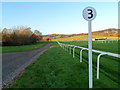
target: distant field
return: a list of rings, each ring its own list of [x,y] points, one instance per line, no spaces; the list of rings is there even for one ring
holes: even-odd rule
[[[28,67],[22,76],[17,80],[15,84],[10,87],[13,88],[88,88],[88,62],[87,53],[85,50],[83,53],[83,61],[81,64],[79,61],[79,56],[76,48],[75,52],[76,50],[75,58],[72,58],[72,54],[71,56],[68,52],[63,51],[65,50],[63,49],[56,44],[54,44],[52,48],[51,48],[38,58],[38,60]],[[115,58],[106,56],[102,57],[101,56],[100,69],[100,78],[98,81],[96,78],[96,54],[94,54],[93,61],[94,61],[93,76],[93,87],[96,88],[118,88],[119,86],[118,72],[120,76],[120,74],[118,71],[118,65],[120,65],[119,61]],[[115,60],[117,61],[114,61]]]
[[[34,44],[29,45],[15,46],[4,46],[0,47],[1,50],[2,48],[2,53],[16,52],[20,52],[32,50],[40,48],[46,44],[50,42],[45,42],[41,41],[43,42],[38,42]]]
[[[51,41],[57,41],[55,40],[64,41],[79,40],[88,40],[88,35],[81,35],[79,36],[75,36],[64,38],[58,38],[56,39],[52,38]],[[104,38],[105,37],[109,40],[114,39],[118,39],[118,37],[108,36],[104,36],[96,35],[92,35],[93,40],[95,38]]]
[[[78,40],[87,40],[88,38],[88,33],[81,33],[77,34],[53,34],[43,35],[43,40],[47,40],[48,38],[52,41],[57,41],[55,40],[63,41]],[[108,39],[118,39],[120,35],[119,33],[120,29],[110,28],[107,29],[95,31],[92,32],[92,36],[93,40],[95,38],[102,38],[106,37]]]

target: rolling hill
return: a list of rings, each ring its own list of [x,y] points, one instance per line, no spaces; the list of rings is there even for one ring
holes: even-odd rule
[[[78,40],[87,40],[88,38],[88,33],[81,33],[79,34],[55,34],[43,35],[43,41],[54,41],[58,40],[63,41]],[[118,38],[120,35],[119,31],[120,33],[120,29],[110,28],[109,29],[101,30],[92,32],[92,37],[93,39],[97,38],[101,38],[114,39],[118,39]]]

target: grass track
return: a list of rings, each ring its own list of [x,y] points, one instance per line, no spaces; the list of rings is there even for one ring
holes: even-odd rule
[[[118,49],[119,47],[120,41],[93,41],[92,44],[93,44],[92,47],[93,49],[102,51],[109,52],[113,53],[120,54],[120,50]],[[67,41],[69,42],[64,42],[62,43],[69,44],[83,47],[88,48],[88,41]]]
[[[19,52],[28,51],[32,50],[37,49],[44,46],[46,44],[50,42],[37,42],[37,43],[29,45],[15,46],[4,46],[0,47],[0,51],[2,48],[2,53],[6,53],[15,52]]]
[[[76,56],[73,60],[72,55],[66,52],[57,45],[54,45],[53,48],[51,48],[47,51],[41,56],[38,59],[38,60],[28,67],[24,73],[16,82],[11,88],[88,88],[88,64],[85,58],[83,58],[83,62],[81,63],[79,63],[79,60]],[[94,83],[94,88],[114,88],[118,87],[118,84],[114,81],[112,80],[108,77],[101,73],[100,78],[102,79],[97,80],[96,77],[96,71],[97,70],[93,69]]]

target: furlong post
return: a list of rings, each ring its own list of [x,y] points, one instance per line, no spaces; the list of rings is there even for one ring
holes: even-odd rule
[[[89,31],[88,37],[89,41],[88,39],[88,43],[89,55],[88,53],[89,61],[89,88],[92,88],[93,86],[92,73],[92,36],[91,25],[91,21],[88,21],[88,33]]]

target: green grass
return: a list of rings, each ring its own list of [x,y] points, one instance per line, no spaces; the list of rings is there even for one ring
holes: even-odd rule
[[[2,48],[2,53],[6,53],[15,52],[19,52],[28,51],[40,48],[44,46],[46,44],[51,42],[37,42],[37,43],[29,45],[15,46],[4,46],[0,47],[1,50]]]
[[[51,48],[47,50],[43,55],[38,58],[39,59],[27,68],[26,69],[22,76],[19,78],[18,79],[15,84],[12,85],[11,88],[88,88],[88,64],[86,56],[84,57],[83,58],[83,62],[81,63],[79,62],[79,58],[77,57],[77,53],[75,58],[72,58],[72,54],[71,56],[68,52],[66,52],[57,45],[55,45]],[[118,83],[115,82],[117,81],[114,81],[106,75],[104,73],[100,73],[100,78],[98,81],[96,78],[96,72],[95,68],[93,68],[93,72],[94,88],[116,88],[118,87]],[[86,55],[87,55],[86,52],[83,54]]]
[[[119,82],[120,78],[120,73],[118,67],[119,69],[120,63],[119,58],[116,58],[111,56],[103,55],[102,57],[101,55],[100,62],[100,75],[103,74],[108,77],[111,78],[112,81],[114,81],[119,84],[120,87],[120,80]],[[116,53],[120,53],[118,49],[119,42],[113,41],[108,42],[106,43],[101,41],[99,42],[93,42],[93,49],[99,50],[103,51]],[[89,46],[88,45],[87,41],[79,42],[81,41],[76,41],[72,42],[64,42],[64,43],[80,46],[85,47]],[[92,58],[93,62],[93,66],[95,70],[96,69],[97,59],[98,54],[97,53],[93,53],[93,57],[92,55],[93,59]],[[83,50],[83,58],[87,60],[88,60],[88,52],[85,50]],[[76,57],[80,57],[79,56],[80,49],[75,49]]]
[[[120,63],[119,58],[116,58],[111,56],[103,55],[102,57],[101,55],[100,62],[100,77],[101,79],[101,74],[103,74],[108,77],[113,81],[114,81],[119,84],[120,83],[119,78],[120,80],[120,73],[118,69],[120,65]],[[93,67],[96,71],[97,58],[98,54],[94,53],[93,54],[92,58],[93,62]],[[83,51],[83,57],[85,60],[86,63],[88,59],[88,51]],[[79,58],[79,53],[80,49],[76,49],[75,52],[77,53],[75,54],[77,58],[78,56]]]
[[[105,41],[107,42],[103,41],[93,41],[92,44],[93,42],[92,47],[93,49],[103,51],[114,53],[117,53],[115,54],[119,53],[120,55],[120,49],[119,51],[118,47],[120,43],[120,42],[116,41]],[[70,41],[66,42],[62,42],[64,43],[74,45],[88,48],[88,41]]]

